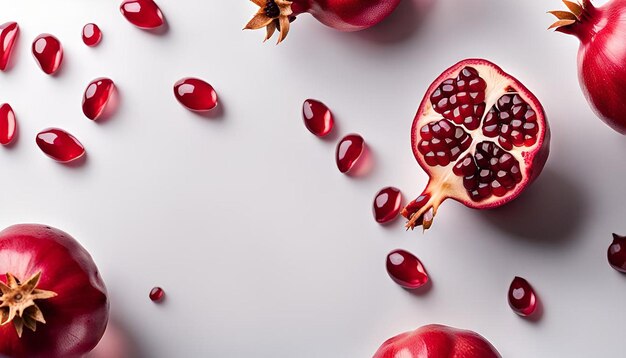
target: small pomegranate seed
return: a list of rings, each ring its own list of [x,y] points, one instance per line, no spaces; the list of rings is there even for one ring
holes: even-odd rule
[[[107,104],[115,87],[114,82],[107,78],[97,78],[88,85],[84,93],[82,104],[83,113],[91,120],[96,120],[101,115]]]
[[[95,46],[99,44],[102,38],[102,33],[98,25],[92,23],[88,23],[83,27],[82,36],[83,41],[87,46],[91,47]]]
[[[8,22],[0,26],[0,70],[5,71],[7,67],[10,60],[14,45],[19,34],[19,25],[15,22]]]
[[[537,306],[537,301],[536,296],[532,287],[526,280],[520,277],[515,277],[510,286],[508,297],[509,304],[515,313],[521,316],[529,316],[534,312]]]
[[[5,103],[5,104],[0,105],[0,144],[7,145],[11,143],[15,137],[17,130],[17,124],[14,113],[10,105]]]
[[[164,19],[161,11],[156,3],[151,0],[124,0],[120,7],[120,10],[124,17],[132,24],[142,29],[154,29],[164,25]]]
[[[328,107],[323,103],[319,101],[311,99],[304,100],[303,109],[303,117],[306,128],[315,135],[319,137],[323,137],[327,135],[332,131],[334,124],[334,119],[332,114]]]
[[[397,217],[402,206],[402,195],[399,189],[392,187],[385,187],[376,194],[373,205],[373,209],[374,217],[377,222],[382,224],[390,222]]]
[[[204,112],[215,108],[218,102],[217,94],[214,89],[209,83],[197,78],[184,78],[175,83],[174,88],[174,93],[177,100],[188,109],[193,111]]]
[[[623,273],[626,273],[626,237],[615,234],[613,234],[613,243],[609,246],[607,254],[608,260],[610,265],[616,270]]]
[[[389,276],[399,285],[407,289],[416,289],[422,286],[428,282],[429,278],[420,260],[412,254],[404,250],[398,249],[388,253],[386,265]]]
[[[78,159],[85,154],[85,150],[82,144],[73,136],[64,130],[57,128],[49,128],[37,133],[36,142],[40,149],[47,155],[58,162],[65,163]]]
[[[48,34],[41,34],[32,42],[32,52],[39,65],[44,72],[45,73],[51,75],[57,72],[62,62],[63,56],[63,50],[60,41],[52,35]]]
[[[360,158],[363,153],[365,145],[363,138],[357,134],[349,134],[342,139],[338,144],[336,152],[336,162],[340,172],[345,173],[349,172]]]
[[[149,294],[149,298],[154,302],[160,302],[163,298],[165,294],[164,290],[160,287],[156,287],[152,288]]]

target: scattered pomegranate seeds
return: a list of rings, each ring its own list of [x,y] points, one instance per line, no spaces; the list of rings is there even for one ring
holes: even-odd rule
[[[174,93],[177,100],[185,107],[190,110],[200,112],[208,111],[216,107],[218,100],[217,94],[213,87],[209,83],[197,78],[184,78],[174,83]]]
[[[404,250],[398,249],[388,254],[386,264],[388,274],[397,284],[406,289],[416,289],[422,286],[428,282],[429,278],[420,260],[412,254]]]
[[[515,313],[521,316],[529,316],[536,310],[537,304],[536,294],[530,284],[524,279],[520,277],[515,277],[510,286],[508,297],[509,304]]]
[[[323,103],[319,101],[311,99],[308,99],[304,101],[302,110],[304,122],[307,129],[313,134],[319,137],[323,137],[327,135],[332,131],[334,124],[334,119],[332,114],[328,107]]]
[[[615,234],[613,234],[613,241],[608,250],[607,255],[610,266],[619,272],[626,273],[626,237]]]
[[[51,75],[57,72],[62,62],[63,56],[63,50],[60,41],[52,35],[48,34],[41,34],[32,42],[32,52],[38,64],[45,73]]]
[[[7,67],[10,60],[14,45],[19,34],[19,25],[15,22],[8,22],[0,26],[0,70],[5,71]]]
[[[154,302],[159,302],[163,299],[165,294],[164,290],[160,287],[156,287],[152,288],[149,294],[149,298]]]
[[[373,205],[373,211],[374,217],[377,222],[382,224],[387,223],[393,220],[398,216],[402,206],[402,195],[399,189],[392,187],[385,187],[376,194]]]
[[[98,25],[92,23],[88,23],[83,27],[82,34],[82,39],[85,44],[90,47],[93,47],[99,44],[102,38],[102,33]]]
[[[82,144],[73,136],[64,130],[57,128],[48,128],[37,134],[36,141],[37,144],[42,151],[51,158],[61,163],[65,163],[73,161],[81,157],[85,154],[85,150]]]
[[[346,173],[350,171],[360,158],[363,153],[365,145],[363,138],[357,134],[349,134],[342,139],[338,144],[336,152],[336,163],[341,173]]]
[[[85,91],[82,103],[83,112],[90,120],[96,120],[101,115],[107,104],[115,88],[114,82],[107,78],[98,78],[90,82]]]
[[[120,7],[120,10],[124,17],[132,24],[142,29],[154,29],[164,25],[164,19],[161,11],[156,3],[151,0],[124,0]]]
[[[0,144],[7,145],[11,143],[15,137],[17,130],[17,124],[14,113],[10,105],[5,103],[5,104],[0,105]]]

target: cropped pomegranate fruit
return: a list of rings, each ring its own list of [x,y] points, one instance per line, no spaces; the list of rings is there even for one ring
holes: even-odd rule
[[[544,111],[539,101],[524,85],[491,62],[481,59],[469,59],[460,62],[448,69],[433,82],[422,101],[413,123],[411,134],[412,149],[419,164],[429,174],[430,180],[424,192],[403,209],[402,215],[408,219],[407,228],[423,225],[424,230],[429,229],[440,204],[448,198],[456,200],[471,208],[486,209],[500,206],[516,198],[540,173],[548,157],[550,134]]]
[[[610,266],[619,272],[626,273],[626,236],[621,236],[614,233],[613,236],[613,241],[609,247],[607,252],[607,256]]]
[[[7,69],[15,43],[19,34],[19,25],[15,22],[8,22],[0,25],[0,71],[4,71]]]
[[[580,45],[578,53],[578,76],[581,87],[586,98],[598,116],[607,124],[617,132],[626,135],[626,20],[626,0],[611,0],[601,7],[594,7],[590,0],[582,0],[581,3],[563,0],[569,11],[550,11],[558,20],[549,27],[563,33],[576,36],[580,41]]]
[[[391,338],[384,342],[374,355],[373,358],[499,358],[501,357],[497,350],[482,336],[472,331],[458,329],[442,325],[432,324],[421,327],[414,331],[403,333]]]
[[[286,37],[289,31],[291,22],[295,20],[297,16],[303,13],[309,13],[322,23],[332,28],[342,31],[356,31],[368,28],[377,24],[391,14],[399,4],[401,0],[295,0],[291,1],[283,0],[250,0],[260,8],[244,29],[257,29],[266,28],[266,35],[265,40],[271,38],[275,31],[279,30],[278,43],[282,42]]]
[[[81,357],[95,347],[103,335],[108,322],[109,304],[106,288],[91,256],[78,242],[65,232],[47,226],[30,224],[12,226],[0,232],[0,322],[0,356],[16,358],[37,357],[54,358]]]

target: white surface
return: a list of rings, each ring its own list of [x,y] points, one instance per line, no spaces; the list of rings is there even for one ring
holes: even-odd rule
[[[300,16],[283,46],[261,43],[263,34],[240,30],[256,8],[246,1],[159,0],[171,28],[160,37],[134,28],[120,15],[116,1],[0,1],[0,22],[18,20],[22,30],[14,69],[0,75],[0,102],[10,102],[19,120],[20,139],[14,148],[0,150],[1,183],[0,226],[23,222],[47,223],[69,232],[90,250],[101,270],[112,299],[112,325],[128,344],[127,357],[369,357],[387,337],[433,322],[476,330],[490,339],[505,357],[614,357],[623,355],[625,278],[607,266],[606,253],[613,232],[626,232],[623,214],[626,140],[596,119],[583,98],[576,79],[577,39],[545,30],[553,19],[545,11],[562,7],[559,1],[438,0],[418,27],[410,0],[390,20],[373,30],[345,35],[324,27],[309,16]],[[410,198],[419,194],[427,180],[410,151],[409,131],[417,106],[430,82],[448,66],[465,57],[483,57],[494,61],[526,84],[543,101],[553,132],[551,157],[542,176],[518,201],[493,212],[477,212],[446,201],[427,235],[403,230],[401,219],[389,227],[377,226],[371,215],[372,196],[383,186],[396,185]],[[367,177],[351,178],[338,173],[333,159],[336,139],[318,140],[303,127],[300,112],[302,101],[309,97],[324,100],[336,114],[338,134],[362,133],[374,154],[374,169]],[[435,285],[427,294],[413,295],[393,284],[384,268],[385,255],[394,248],[406,248],[421,257]],[[201,76],[216,87],[225,110],[221,118],[202,118],[182,108],[172,96],[172,83],[184,76]],[[60,165],[45,157],[34,144],[35,132],[49,126],[61,126],[77,136],[89,150],[88,162],[78,169]],[[120,108],[109,121],[94,124],[83,116],[79,102],[87,82],[101,76],[112,77],[121,92]],[[515,274],[525,277],[534,285],[546,309],[541,321],[533,323],[515,316],[505,300],[508,286]],[[66,48],[63,69],[57,78],[44,75],[30,55],[30,41],[42,31],[56,35]],[[105,36],[98,48],[87,48],[79,38],[83,24],[97,22]],[[151,303],[146,296],[153,285],[163,286],[169,296],[162,306]]]

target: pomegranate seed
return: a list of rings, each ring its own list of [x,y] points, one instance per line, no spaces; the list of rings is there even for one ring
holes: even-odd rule
[[[626,273],[626,237],[613,234],[613,241],[608,250],[607,255],[609,263],[614,269],[623,273]]]
[[[217,105],[218,101],[217,94],[214,89],[209,83],[197,78],[184,78],[175,83],[174,88],[174,93],[177,100],[188,109],[194,111],[203,112],[211,110]]]
[[[342,139],[338,144],[336,152],[336,162],[340,172],[345,173],[349,172],[360,158],[364,150],[365,144],[363,138],[357,134],[349,134]]]
[[[373,205],[373,209],[374,217],[377,222],[382,224],[390,222],[398,216],[402,205],[402,195],[400,190],[394,187],[385,187],[376,194]]]
[[[156,287],[152,288],[149,294],[149,298],[154,302],[159,302],[163,299],[165,294],[164,290],[160,287]]]
[[[161,11],[156,3],[151,0],[124,0],[120,7],[120,11],[127,20],[134,25],[142,29],[154,29],[164,25],[164,19]]]
[[[7,145],[11,143],[15,137],[17,129],[17,124],[14,113],[10,105],[5,103],[5,104],[0,105],[0,144]]]
[[[19,25],[15,22],[8,22],[0,26],[0,70],[5,71],[9,63],[13,49],[15,43],[19,33]]]
[[[63,51],[61,43],[57,38],[49,34],[41,34],[33,41],[32,48],[32,52],[39,65],[44,72],[45,73],[50,75],[57,72],[61,64],[63,57]]]
[[[529,316],[534,312],[537,306],[537,300],[533,289],[527,281],[520,277],[515,277],[510,286],[508,297],[509,304],[515,313],[521,316]]]
[[[311,99],[304,100],[303,109],[303,117],[306,128],[315,135],[319,137],[323,137],[327,135],[332,131],[334,124],[334,119],[332,114],[328,107],[323,103],[319,101]]]
[[[84,93],[82,105],[83,112],[90,120],[96,120],[101,115],[107,104],[115,87],[114,82],[107,78],[97,78],[88,85]]]
[[[88,23],[83,27],[82,36],[83,41],[87,46],[91,47],[95,46],[99,44],[102,38],[102,33],[98,25],[92,23]]]
[[[36,143],[43,152],[51,158],[59,162],[64,163],[78,159],[85,154],[85,150],[82,144],[73,136],[64,130],[57,128],[49,128],[38,133],[36,139]]]
[[[404,250],[398,249],[388,253],[386,265],[389,276],[399,285],[407,289],[416,289],[422,286],[428,282],[429,278],[420,260],[412,254]]]

